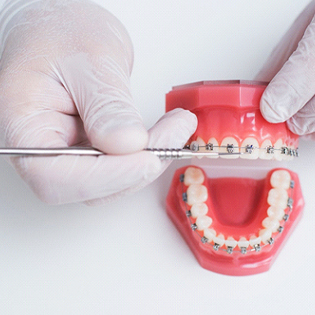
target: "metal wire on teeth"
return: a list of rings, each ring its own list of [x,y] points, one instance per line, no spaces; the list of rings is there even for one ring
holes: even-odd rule
[[[267,154],[274,154],[276,150],[277,151],[280,151],[281,154],[294,157],[298,157],[299,155],[298,148],[294,149],[287,147],[276,148],[273,146],[268,146],[265,148],[256,147],[252,145],[247,145],[243,147],[239,146],[236,146],[232,144],[228,144],[225,146],[218,146],[211,143],[209,143],[205,145],[201,145],[196,141],[192,141],[191,144],[186,146],[185,149],[188,149],[194,152],[197,152],[201,149],[199,148],[203,148],[207,151],[212,151],[215,149],[213,148],[225,149],[227,154],[234,154],[238,155],[245,154],[251,154],[255,150],[265,150]],[[242,149],[246,152],[235,152],[235,149],[239,149],[240,150]]]
[[[294,180],[290,180],[289,197],[287,203],[287,210],[283,218],[283,225],[278,227],[277,234],[273,237],[268,240],[268,244],[257,244],[252,248],[241,247],[240,250],[236,250],[232,247],[227,246],[226,248],[222,248],[219,244],[215,243],[211,244],[207,241],[209,240],[205,237],[200,235],[197,231],[198,227],[197,224],[192,221],[191,217],[192,215],[190,210],[188,210],[187,203],[187,194],[184,190],[184,181],[185,175],[181,173],[179,180],[181,184],[182,190],[182,199],[185,205],[186,215],[189,221],[191,228],[200,238],[201,241],[206,247],[207,245],[215,251],[222,251],[231,254],[235,252],[238,252],[244,255],[250,252],[260,252],[264,247],[273,245],[276,240],[283,231],[286,223],[289,219],[290,213],[293,209],[293,199],[292,197],[295,184]]]

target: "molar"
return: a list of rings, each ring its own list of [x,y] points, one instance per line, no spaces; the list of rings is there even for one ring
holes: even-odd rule
[[[288,192],[285,189],[281,188],[274,188],[269,191],[267,201],[270,206],[273,206],[278,207],[284,209],[287,207],[288,196]]]
[[[272,146],[271,140],[267,139],[263,141],[260,148],[262,148],[259,151],[259,158],[263,159],[270,160],[272,159],[274,154],[267,153],[267,152],[266,148]]]
[[[270,181],[272,187],[277,188],[289,189],[290,185],[291,177],[289,172],[285,170],[277,170],[279,171],[274,171],[271,176]]]
[[[274,234],[277,231],[280,225],[280,222],[278,220],[268,217],[264,219],[262,223],[263,227],[266,227],[264,228],[271,230]]]
[[[203,173],[201,170],[201,169],[193,167],[188,167],[185,172],[184,175],[184,184],[187,186],[194,184],[201,184],[204,182],[205,178]]]
[[[278,220],[278,221],[282,220],[285,214],[285,213],[284,209],[278,207],[270,206],[267,211],[268,216],[272,219]]]
[[[208,193],[207,189],[204,185],[198,184],[193,184],[189,186],[187,190],[187,204],[191,206],[196,203],[202,203],[206,201],[208,197]]]
[[[245,159],[257,159],[259,156],[259,150],[256,148],[260,148],[259,147],[258,141],[254,138],[252,137],[247,137],[249,138],[245,138],[241,145],[242,149],[241,150],[242,153],[246,153],[239,156],[242,158]],[[253,150],[252,153],[247,153],[246,151],[246,147],[247,145],[251,145],[253,146]]]
[[[197,203],[193,204],[190,210],[193,218],[197,218],[199,216],[206,215],[208,211],[208,206],[204,203]]]
[[[233,151],[233,153],[239,153],[239,145],[236,139],[232,137],[227,137],[223,139],[221,143],[221,148],[219,148],[219,152],[224,153],[228,153],[227,146],[228,145],[232,145],[234,146]],[[233,154],[229,155],[221,155],[222,158],[231,159],[235,159],[239,157],[239,155],[237,154]]]
[[[212,219],[210,217],[203,215],[202,216],[198,216],[196,222],[197,228],[200,232],[201,231],[209,227],[212,223]]]

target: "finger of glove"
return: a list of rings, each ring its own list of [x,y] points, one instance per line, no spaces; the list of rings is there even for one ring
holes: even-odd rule
[[[95,21],[88,21],[88,30],[99,35],[85,50],[80,50],[59,60],[56,64],[52,63],[52,67],[56,70],[58,77],[74,100],[84,124],[87,135],[93,146],[107,153],[114,154],[127,154],[141,150],[147,145],[148,135],[139,112],[134,105],[130,89],[130,74],[132,69],[133,57],[132,43],[123,25],[113,16],[108,12],[100,8],[95,12],[90,8],[95,16]]]
[[[149,139],[148,148],[182,148],[189,139],[190,137],[195,131],[197,127],[197,120],[196,116],[187,110],[180,109],[176,109],[167,113],[149,130]],[[120,192],[101,199],[93,200],[86,202],[87,205],[99,205],[116,200],[117,199],[135,192],[143,188],[149,184],[164,172],[171,162],[172,161],[161,161],[161,169],[153,176]]]
[[[287,121],[287,124],[290,130],[294,133],[300,135],[306,135],[315,132],[315,97],[313,97],[305,106],[294,115]]]
[[[266,120],[273,123],[277,123],[286,121],[296,113],[311,99],[314,94],[315,90],[315,23],[313,19],[311,24],[307,28],[303,37],[299,44],[297,49],[291,56],[267,87],[261,99],[260,106],[262,114]]]

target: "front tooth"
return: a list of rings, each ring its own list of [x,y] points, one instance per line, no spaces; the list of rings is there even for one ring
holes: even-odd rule
[[[237,245],[237,241],[232,237],[228,237],[226,241],[225,242],[226,247],[230,247],[235,248]]]
[[[213,150],[209,151],[206,152],[211,152],[218,153],[219,151],[218,145],[219,146],[218,142],[215,138],[211,138],[208,140],[208,144],[212,144],[213,146]],[[210,155],[206,157],[210,158],[217,158],[220,156],[216,155]]]
[[[280,221],[282,220],[285,214],[285,210],[284,209],[272,206],[270,206],[267,211],[268,216],[272,219],[274,219]]]
[[[193,167],[188,167],[185,172],[184,175],[184,184],[187,186],[194,184],[201,184],[203,183],[205,178],[203,173],[201,170],[201,169]]]
[[[232,137],[227,137],[223,139],[220,146],[219,152],[224,153],[229,153],[227,149],[228,144],[229,145],[233,145],[234,146],[233,151],[233,153],[239,153],[239,145],[236,139]],[[235,159],[239,157],[239,154],[232,154],[230,155],[221,155],[222,158],[231,159]]]
[[[266,244],[270,243],[268,242],[272,236],[272,231],[269,229],[263,229],[259,231],[259,236],[261,237],[261,241],[265,244]]]
[[[240,248],[245,247],[243,248],[248,248],[249,244],[249,242],[245,237],[241,237],[238,242],[238,247]]]
[[[208,240],[208,242],[211,242],[212,241],[215,236],[216,238],[216,231],[213,229],[209,229],[207,227],[204,231],[204,238],[205,236]]]
[[[193,218],[197,218],[199,216],[206,215],[208,211],[208,206],[204,203],[197,203],[193,204],[190,210]]]
[[[204,140],[202,138],[198,137],[197,137],[196,141],[199,145],[199,152],[205,152],[205,148],[206,144]],[[198,156],[199,159],[203,158],[203,156]]]
[[[287,207],[288,197],[288,193],[285,189],[281,188],[274,188],[269,191],[267,201],[270,206],[273,206],[285,209]]]
[[[288,154],[281,153],[282,159],[284,161],[288,161],[290,157],[290,155]],[[282,148],[286,148],[285,147],[289,149],[289,146],[285,143],[283,143]]]
[[[249,242],[250,246],[254,248],[255,246],[256,245],[260,245],[261,241],[261,237],[258,237],[254,235],[252,237],[251,235]]]
[[[193,184],[189,186],[187,190],[187,203],[188,205],[192,205],[195,203],[202,203],[206,201],[208,197],[208,195],[207,188],[203,185],[197,184]]]
[[[209,217],[204,215],[202,216],[197,217],[196,223],[197,227],[197,229],[201,231],[209,227],[212,223],[212,219]]]
[[[282,161],[283,155],[282,153],[281,155],[281,148],[283,147],[283,143],[282,139],[278,139],[274,145],[275,150],[274,155],[274,156],[277,161]]]
[[[270,160],[272,159],[274,154],[267,153],[267,149],[265,148],[272,146],[272,144],[270,140],[268,139],[266,140],[264,140],[261,145],[259,152],[259,158],[262,159]]]
[[[249,137],[247,138],[245,138],[241,145],[241,152],[244,153],[240,157],[244,159],[257,159],[259,156],[259,150],[257,149],[259,146],[258,142],[255,138]],[[247,153],[246,150],[246,146],[249,146],[247,145],[251,145],[253,146],[253,150],[252,153]]]
[[[277,188],[289,189],[290,185],[291,177],[289,172],[285,170],[277,170],[279,171],[274,171],[271,176],[270,181],[272,187]]]
[[[265,226],[265,228],[271,230],[274,234],[277,231],[280,225],[279,221],[275,219],[268,217],[267,217],[263,220],[262,224],[264,228]]]
[[[219,234],[219,235],[213,238],[213,242],[216,244],[218,244],[221,248],[225,243],[225,239],[223,235],[221,234]]]

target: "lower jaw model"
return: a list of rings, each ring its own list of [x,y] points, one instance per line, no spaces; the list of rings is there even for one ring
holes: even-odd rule
[[[198,116],[198,128],[185,147],[194,151],[209,152],[218,152],[222,154],[217,161],[206,157],[192,161],[193,165],[184,167],[176,171],[167,198],[167,213],[181,233],[202,267],[215,272],[228,275],[247,275],[260,273],[268,270],[301,217],[304,202],[297,174],[279,165],[298,156],[298,137],[289,130],[285,123],[271,124],[264,120],[259,109],[259,101],[266,85],[255,82],[233,81],[212,82],[208,81],[177,87],[166,95],[166,111],[179,107],[190,110]]]

